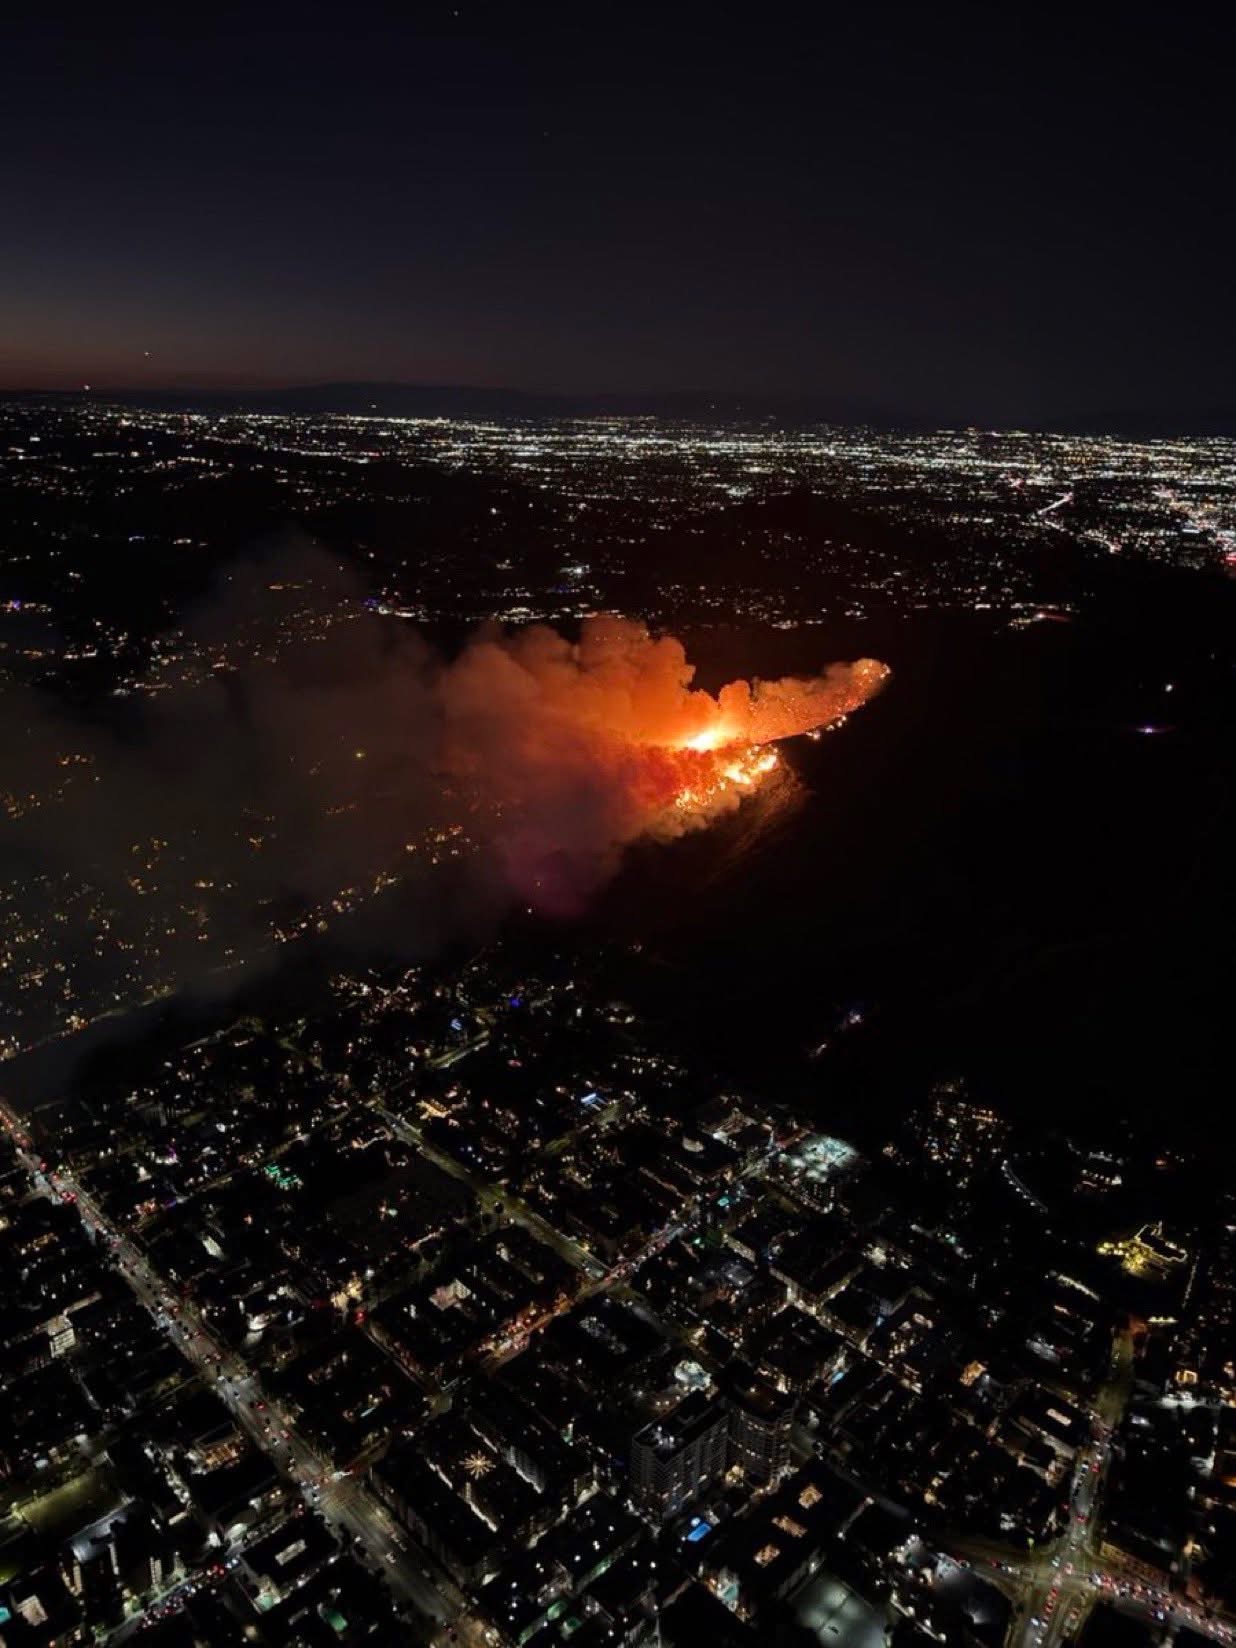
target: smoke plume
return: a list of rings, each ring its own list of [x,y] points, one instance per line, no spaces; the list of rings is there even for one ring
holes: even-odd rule
[[[703,825],[753,791],[777,764],[770,743],[837,722],[872,696],[887,676],[886,666],[870,660],[834,665],[818,678],[730,683],[716,697],[692,686],[695,671],[678,639],[653,636],[644,624],[609,614],[585,619],[577,643],[542,625],[475,640],[434,683],[442,714],[444,771],[493,810],[496,845],[515,893],[534,902],[569,905],[612,870],[621,848],[642,836],[669,837]]]
[[[669,838],[704,825],[764,784],[777,764],[774,741],[839,721],[878,690],[888,671],[870,659],[831,667],[817,678],[730,683],[715,696],[699,689],[681,643],[619,616],[588,618],[574,642],[545,626],[479,632],[453,659],[443,659],[407,626],[374,615],[351,582],[323,557],[299,549],[290,564],[261,562],[161,644],[112,723],[70,716],[35,688],[10,686],[0,697],[4,765],[0,802],[0,1055],[202,975],[232,968],[281,942],[336,928],[340,918],[378,906],[393,889],[432,885],[443,859],[470,864],[472,886],[552,912],[577,910],[637,838]],[[444,909],[407,900],[401,938],[413,954],[441,935]]]

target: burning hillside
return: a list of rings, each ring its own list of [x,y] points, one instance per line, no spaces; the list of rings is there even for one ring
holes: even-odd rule
[[[15,690],[0,698],[8,783],[0,802],[8,849],[22,872],[9,883],[0,931],[0,961],[10,981],[10,1014],[0,1016],[0,1054],[195,978],[225,975],[277,944],[337,928],[370,931],[360,912],[420,954],[469,921],[468,908],[499,909],[512,898],[547,912],[577,912],[638,839],[669,839],[702,827],[776,779],[777,740],[838,723],[879,689],[888,670],[871,660],[831,667],[817,678],[730,683],[715,696],[698,688],[681,642],[608,614],[586,620],[575,642],[543,626],[479,633],[450,661],[435,653],[415,630],[370,621],[345,585],[331,610],[357,614],[322,641],[165,691],[156,675],[120,735],[58,711],[47,697]],[[243,595],[207,616],[213,637],[243,633],[253,604]],[[458,868],[439,885],[431,869],[445,860]]]
[[[586,619],[576,644],[543,625],[475,640],[436,682],[443,715],[443,766],[449,775],[494,807],[501,821],[497,844],[520,894],[554,903],[605,874],[620,847],[644,836],[667,837],[701,826],[757,789],[779,765],[774,742],[838,723],[877,692],[889,674],[886,666],[870,659],[830,666],[820,677],[730,683],[715,696],[692,685],[695,671],[678,639],[653,636],[644,624],[608,614]]]

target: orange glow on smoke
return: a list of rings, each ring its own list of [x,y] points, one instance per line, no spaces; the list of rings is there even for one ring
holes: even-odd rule
[[[667,838],[704,826],[770,781],[780,765],[776,741],[837,726],[881,689],[890,671],[873,659],[830,665],[819,676],[730,682],[715,695],[692,686],[695,672],[677,638],[652,635],[643,623],[605,614],[586,619],[575,643],[542,625],[476,639],[444,674],[438,689],[445,714],[441,769],[500,816],[499,846],[516,887],[543,889],[550,879],[549,863],[579,878],[580,866],[593,866],[594,880],[608,873],[622,847],[642,837]]]
[[[710,729],[695,735],[686,741],[682,748],[694,751],[701,752],[714,750],[732,741],[732,736],[720,727]]]

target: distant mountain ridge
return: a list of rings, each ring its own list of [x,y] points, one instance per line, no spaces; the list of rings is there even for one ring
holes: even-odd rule
[[[823,423],[915,432],[949,428],[1022,429],[1069,434],[1086,433],[1148,438],[1236,436],[1236,410],[1212,409],[1190,413],[1124,411],[1051,418],[979,420],[940,416],[932,418],[816,395],[777,395],[688,390],[668,392],[572,394],[470,386],[357,381],[320,383],[263,389],[194,387],[0,391],[0,399],[18,400],[114,402],[153,409],[465,418],[655,417],[696,422],[772,422],[796,425]]]
[[[90,391],[25,391],[0,397],[63,400],[115,401],[148,407],[408,416],[487,417],[657,416],[670,418],[755,419],[772,417],[800,421],[904,426],[907,421],[886,411],[812,397],[780,397],[699,391],[575,394],[468,386],[359,381],[299,385],[268,389],[175,387],[171,388],[97,388]]]

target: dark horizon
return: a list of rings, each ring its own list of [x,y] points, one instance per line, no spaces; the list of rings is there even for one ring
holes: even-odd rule
[[[8,337],[0,347],[0,387],[258,388],[322,382],[517,385],[536,395],[664,395],[700,383],[728,396],[817,398],[913,421],[1042,427],[1115,413],[1184,429],[1229,404],[1236,363],[1226,278],[1228,230],[1214,207],[1227,190],[1229,25],[1192,24],[1187,36],[1135,21],[1074,18],[1067,37],[1011,16],[873,16],[735,29],[710,12],[624,13],[620,25],[552,9],[518,22],[485,8],[410,18],[379,4],[348,21],[315,6],[169,15],[135,4],[102,17],[81,7],[16,24],[0,77],[11,138],[0,164],[13,232],[0,287]]]
[[[1178,414],[1128,406],[1020,420],[1005,418],[982,419],[912,412],[892,406],[847,402],[808,392],[763,393],[721,388],[568,391],[540,390],[505,384],[392,381],[325,381],[303,379],[277,383],[182,383],[163,386],[112,384],[67,388],[26,385],[0,389],[0,399],[128,405],[164,411],[184,407],[219,413],[235,412],[461,418],[647,417],[689,421],[756,421],[794,425],[821,424],[918,433],[948,429],[1155,439],[1236,437],[1236,408],[1218,405]]]

